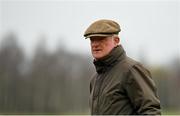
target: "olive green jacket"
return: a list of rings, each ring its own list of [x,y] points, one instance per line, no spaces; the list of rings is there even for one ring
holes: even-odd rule
[[[91,80],[90,85],[90,101],[89,99],[90,104],[91,114],[94,115],[99,115],[97,114],[103,115],[107,114],[110,115],[119,114],[117,115],[123,114],[127,115],[132,114],[161,114],[160,109],[160,102],[158,98],[156,89],[155,84],[151,77],[150,72],[141,65],[141,64],[126,56],[125,52],[122,47],[121,45],[112,50],[110,54],[104,58],[100,60],[96,61],[94,61],[95,68],[97,73],[93,77]]]

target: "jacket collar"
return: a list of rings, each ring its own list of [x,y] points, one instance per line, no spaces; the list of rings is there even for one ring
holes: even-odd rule
[[[111,52],[106,56],[102,59],[98,60],[94,60],[94,62],[93,62],[95,66],[96,70],[97,73],[99,74],[105,72],[114,66],[117,62],[118,61],[123,59],[126,53],[125,52],[122,46],[120,45],[116,46],[118,47],[113,48]]]

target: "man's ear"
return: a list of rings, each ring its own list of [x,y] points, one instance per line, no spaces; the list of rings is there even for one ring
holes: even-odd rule
[[[115,44],[118,45],[120,41],[120,38],[117,36],[115,36],[114,39]]]

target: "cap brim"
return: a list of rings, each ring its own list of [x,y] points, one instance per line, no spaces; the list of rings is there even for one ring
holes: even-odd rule
[[[108,37],[114,35],[112,34],[92,34],[87,36],[86,35],[85,39],[92,37]]]

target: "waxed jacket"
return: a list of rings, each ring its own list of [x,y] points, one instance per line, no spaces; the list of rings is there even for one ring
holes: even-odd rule
[[[138,114],[146,114],[157,115],[161,114],[160,107],[160,101],[157,95],[157,92],[154,81],[152,79],[150,72],[145,68],[138,62],[126,56],[126,54],[122,46],[120,45],[119,45],[112,50],[109,55],[108,55],[104,58],[100,60],[94,61],[95,68],[97,73],[92,77],[90,84],[90,98],[89,100],[91,112],[92,115],[120,115],[125,114],[123,115]]]

